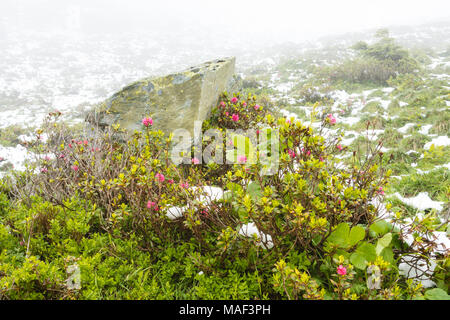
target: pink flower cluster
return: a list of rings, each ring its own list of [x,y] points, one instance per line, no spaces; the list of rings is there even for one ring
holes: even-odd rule
[[[150,200],[147,203],[147,208],[150,209],[154,209],[156,211],[160,210],[159,209],[156,203]]]
[[[247,157],[244,155],[238,155],[237,157],[237,161],[242,164],[242,163],[246,163],[247,161]]]
[[[146,127],[151,126],[149,125],[153,125],[153,119],[149,117],[145,117],[147,118],[142,119],[142,124]]]
[[[290,150],[289,148],[288,153],[291,158],[295,158],[296,156],[295,152],[291,149]]]
[[[337,269],[337,273],[342,276],[346,275],[347,274],[347,270],[343,265],[339,265]]]
[[[158,172],[155,176],[156,179],[160,182],[164,182],[165,180],[165,176],[163,174],[159,173]]]
[[[181,181],[180,183],[180,187],[183,188],[187,189],[189,186],[188,182],[182,183]]]
[[[328,114],[327,117],[329,120],[330,124],[335,124],[337,120],[336,119],[332,114]]]
[[[72,139],[71,142],[78,145],[83,145],[87,146],[88,144],[88,140],[80,141],[82,140],[78,141],[74,139]],[[68,145],[71,147],[71,144]]]

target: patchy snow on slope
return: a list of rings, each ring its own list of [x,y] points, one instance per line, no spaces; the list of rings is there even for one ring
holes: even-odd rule
[[[408,123],[406,124],[402,127],[396,130],[399,132],[402,133],[406,133],[408,129],[415,126],[415,124],[413,123]]]
[[[380,100],[381,107],[386,110],[387,110],[389,105],[392,102],[389,100]]]
[[[428,135],[429,133],[430,128],[431,130],[432,125],[425,125],[421,127],[419,131],[420,134]]]
[[[350,126],[355,124],[359,122],[360,121],[360,117],[338,117],[337,121],[341,123],[350,125]]]
[[[439,211],[443,210],[443,202],[435,201],[432,200],[429,196],[427,192],[422,192],[417,195],[417,196],[409,198],[405,198],[401,196],[397,191],[394,195],[395,196],[400,200],[406,204],[415,208],[422,211],[426,209],[435,209]]]
[[[430,145],[439,146],[446,146],[450,145],[450,138],[447,137],[449,136],[438,136],[431,141],[425,144],[424,147],[425,150],[429,149],[432,146]]]
[[[30,159],[30,156],[27,149],[21,145],[18,144],[16,147],[5,147],[0,145],[0,159],[2,159],[2,163],[4,161],[10,162],[15,170],[24,171],[25,169],[25,161]],[[5,174],[2,172],[0,172],[0,174]]]

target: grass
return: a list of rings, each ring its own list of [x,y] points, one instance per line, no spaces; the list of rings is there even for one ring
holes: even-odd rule
[[[450,174],[448,169],[444,168],[439,168],[423,174],[417,173],[418,172],[403,177],[392,184],[393,189],[405,197],[413,197],[422,192],[428,192],[430,198],[436,201],[449,201],[446,198],[446,189],[450,187]]]

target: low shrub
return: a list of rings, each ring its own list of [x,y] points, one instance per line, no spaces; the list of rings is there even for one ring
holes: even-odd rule
[[[76,135],[58,120],[60,113],[50,114],[43,128],[36,132],[36,139],[27,145],[37,158],[26,171],[2,180],[0,198],[0,298],[9,299],[407,299],[432,297],[437,291],[424,290],[417,278],[413,282],[398,274],[404,254],[431,258],[432,242],[416,247],[407,245],[402,239],[409,235],[400,214],[389,222],[379,216],[390,173],[383,166],[383,156],[378,145],[364,156],[354,155],[345,169],[336,166],[343,149],[339,136],[323,136],[328,128],[337,124],[332,114],[317,115],[323,121],[317,131],[295,120],[275,116],[259,104],[257,97],[224,93],[210,120],[203,123],[203,135],[212,128],[223,134],[228,129],[243,130],[214,145],[214,152],[231,162],[224,165],[204,162],[205,158],[196,156],[198,150],[194,147],[187,152],[188,163],[176,164],[172,157],[173,137],[152,129],[151,115],[143,120],[142,132],[127,133],[117,125],[105,132],[93,132],[88,136]],[[447,255],[434,255],[439,275],[448,262]],[[435,224],[416,220],[414,229],[430,232]],[[254,129],[258,143],[244,134]],[[441,280],[438,295],[449,288]],[[203,147],[210,145],[210,141],[203,141]]]

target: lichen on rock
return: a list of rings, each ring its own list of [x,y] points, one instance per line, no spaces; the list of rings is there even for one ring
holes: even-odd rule
[[[232,90],[236,82],[234,78],[235,58],[231,57],[207,62],[177,73],[167,75],[162,77],[146,78],[133,83],[125,87],[97,106],[86,117],[87,121],[103,127],[109,126],[115,123],[120,123],[122,127],[132,131],[142,129],[141,122],[143,117],[150,115],[154,121],[154,127],[168,133],[181,128],[185,129],[193,133],[194,121],[203,121],[209,116],[212,107],[216,105],[220,94],[224,91]]]

